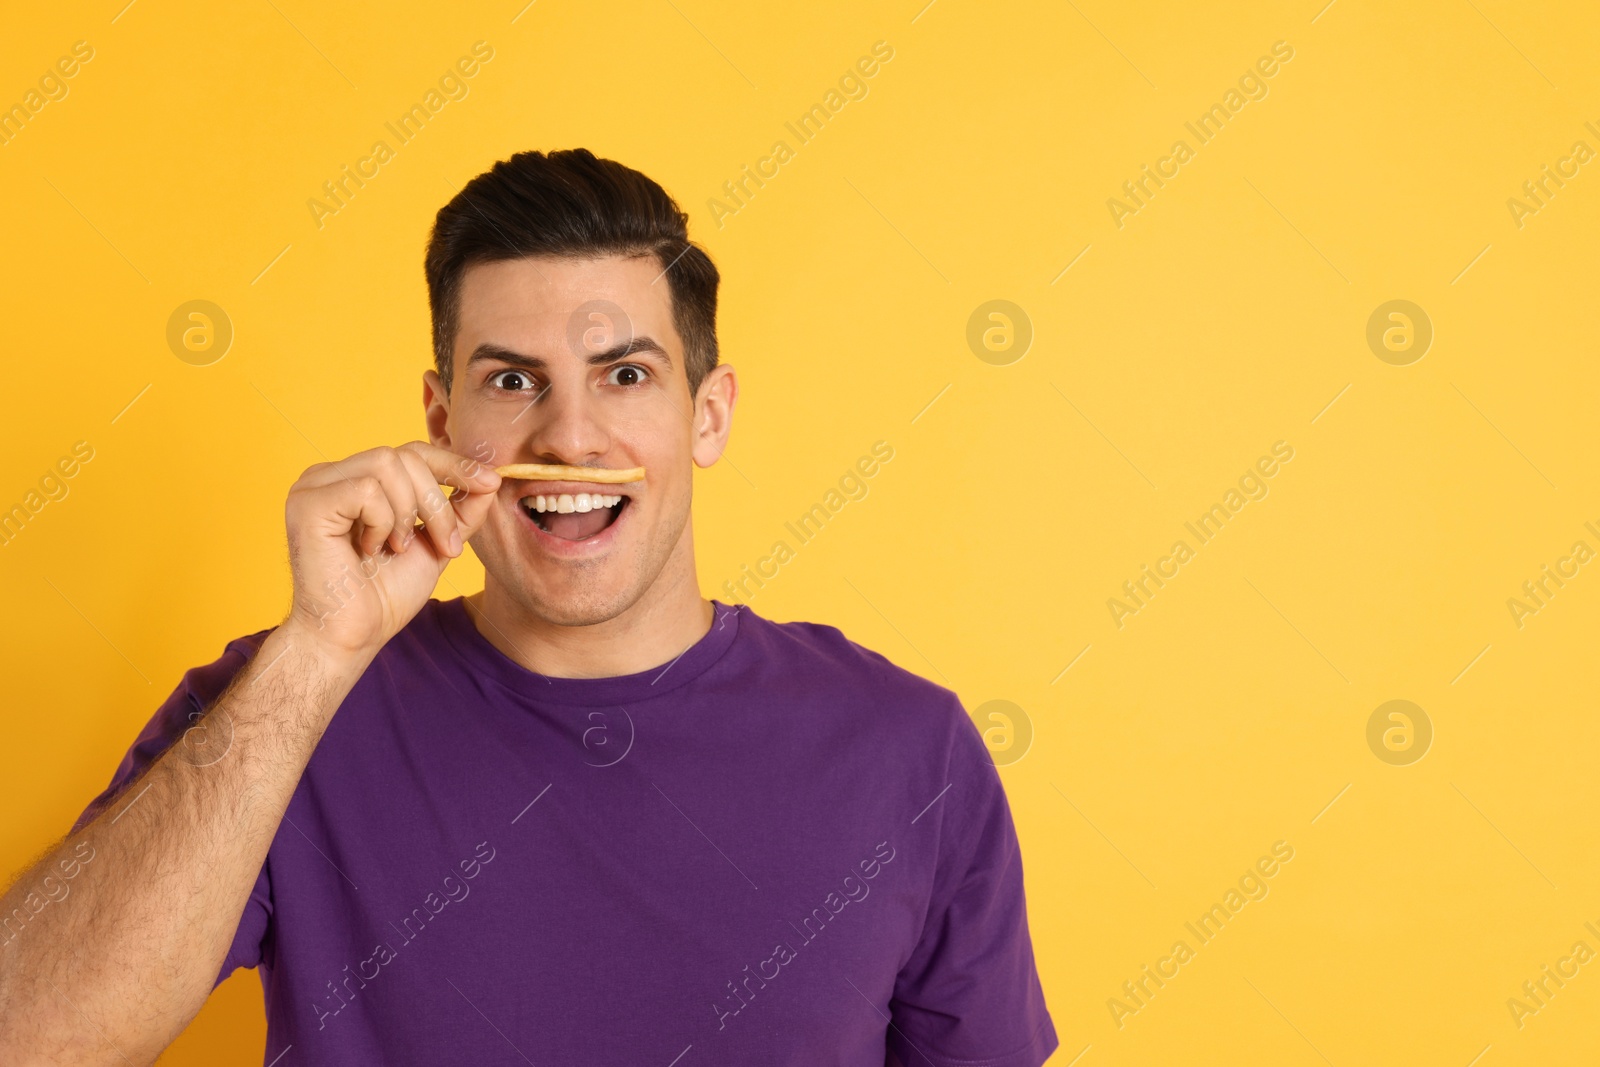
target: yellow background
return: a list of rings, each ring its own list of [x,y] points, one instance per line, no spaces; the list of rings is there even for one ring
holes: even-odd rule
[[[1600,1055],[1600,962],[1591,962],[1519,1029],[1505,1002],[1600,923],[1593,634],[1600,619],[1600,566],[1590,563],[1519,629],[1506,602],[1600,523],[1595,414],[1600,163],[1591,162],[1519,229],[1505,203],[1600,124],[1600,18],[1591,5],[1459,0],[1215,4],[864,2],[775,8],[710,0],[329,6],[294,0],[104,3],[8,10],[0,37],[0,103],[16,100],[80,38],[96,55],[0,154],[8,432],[0,504],[9,508],[79,439],[96,455],[0,554],[8,712],[0,765],[0,863],[14,871],[63,833],[184,670],[282,616],[287,594],[281,500],[309,463],[422,435],[419,376],[431,360],[421,252],[434,211],[468,178],[516,150],[585,146],[647,172],[677,197],[725,276],[719,338],[743,385],[728,461],[698,475],[696,524],[703,591],[715,597],[879,439],[896,457],[751,603],[770,618],[821,620],[979,704],[1001,698],[1022,707],[1032,746],[1003,771],[1024,847],[1036,956],[1062,1047],[1051,1063],[1546,1064]],[[1279,439],[1296,449],[1269,486],[1120,630],[1105,605]],[[495,58],[321,230],[305,205],[479,39]],[[1144,1009],[1117,1026],[1106,1005],[1280,839],[1295,857]],[[259,981],[246,971],[226,982],[163,1064],[262,1062]],[[235,324],[233,349],[210,367],[181,363],[164,340],[168,314],[191,298],[216,301]],[[1435,728],[1431,750],[1408,767],[1385,764],[1366,745],[1367,718],[1391,698],[1419,704]],[[1393,367],[1366,346],[1367,317],[1392,298],[1425,308],[1436,337],[1420,362]],[[968,316],[993,298],[1022,306],[1035,333],[1023,359],[991,366],[967,347]],[[1209,145],[1184,130],[1280,39],[1295,53]],[[895,55],[808,145],[784,131],[880,39]],[[1105,202],[1182,137],[1196,156],[1119,230]],[[706,201],[784,138],[795,153],[771,182],[718,229]],[[469,559],[448,571],[440,597],[475,590],[482,576]]]

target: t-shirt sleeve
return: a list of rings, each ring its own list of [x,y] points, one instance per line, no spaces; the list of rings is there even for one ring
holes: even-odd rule
[[[897,979],[891,1005],[890,1048],[906,1067],[1040,1067],[1059,1044],[1037,975],[1027,921],[1020,851],[1003,785],[974,723],[957,703],[948,774],[951,787],[943,799],[934,885],[921,937]]]
[[[136,783],[149,767],[200,718],[254,654],[270,631],[265,630],[230,642],[220,657],[209,664],[188,670],[174,690],[146,724],[121,761],[108,787],[91,801],[72,827],[74,833],[114,805],[132,803],[137,794]],[[270,873],[264,862],[214,986],[240,967],[259,967],[272,913]]]

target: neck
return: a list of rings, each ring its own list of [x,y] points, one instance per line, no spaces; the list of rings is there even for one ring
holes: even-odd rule
[[[476,628],[498,650],[528,670],[551,677],[583,678],[620,676],[641,672],[670,663],[709,632],[715,614],[711,602],[700,595],[691,550],[686,566],[670,561],[642,597],[619,614],[601,622],[578,626],[557,624],[528,611],[493,575],[486,575],[484,591],[463,598]]]

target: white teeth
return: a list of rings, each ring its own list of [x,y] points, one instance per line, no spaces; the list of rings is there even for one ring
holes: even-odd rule
[[[530,505],[538,512],[580,513],[615,506],[620,503],[622,495],[589,494],[538,495],[523,499],[524,505]]]

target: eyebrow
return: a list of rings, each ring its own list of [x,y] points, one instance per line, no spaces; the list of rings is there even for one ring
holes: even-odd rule
[[[661,360],[670,371],[673,365],[671,357],[659,343],[647,335],[641,335],[586,356],[584,361],[591,366],[602,366],[617,362],[639,353],[651,353]],[[541,357],[526,355],[493,343],[486,342],[480,344],[474,349],[467,362],[468,367],[481,361],[496,361],[529,370],[545,370],[550,364]]]

